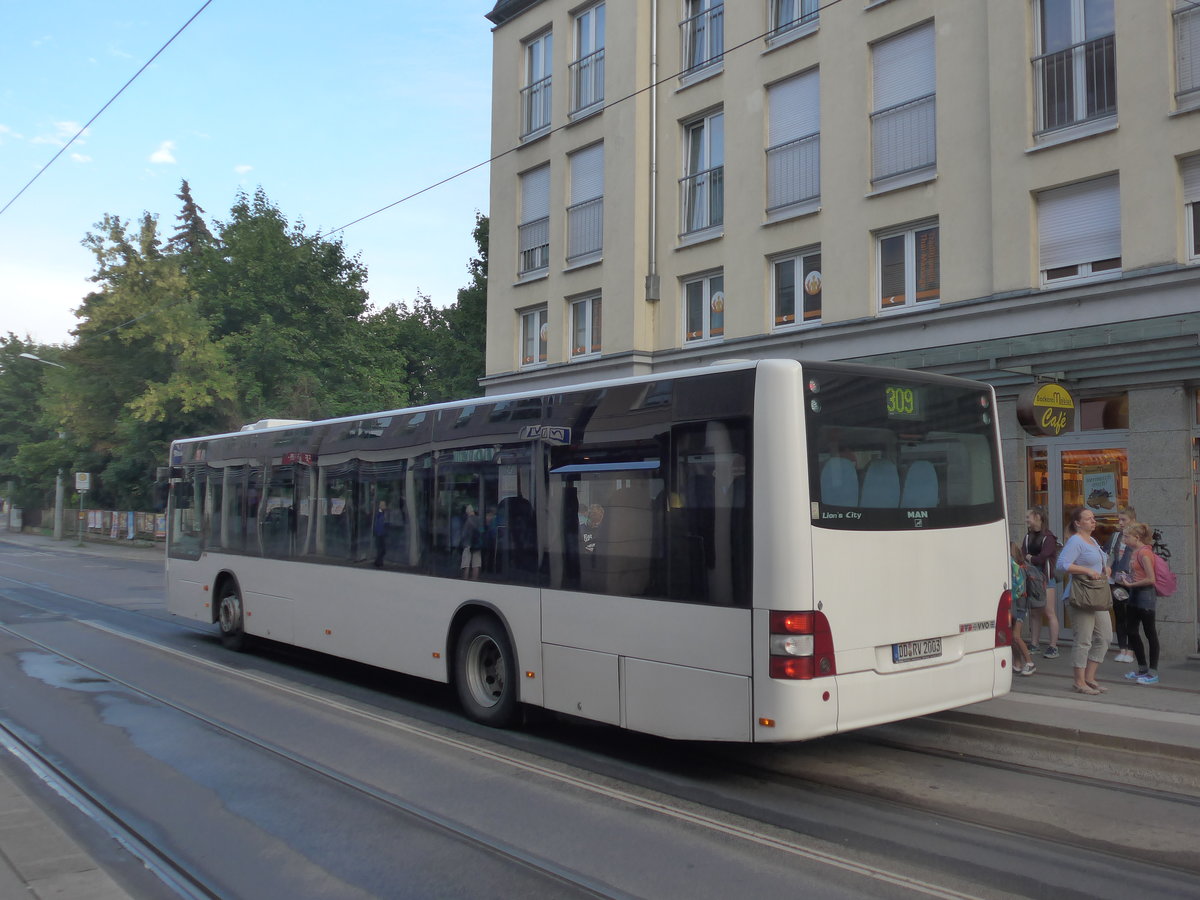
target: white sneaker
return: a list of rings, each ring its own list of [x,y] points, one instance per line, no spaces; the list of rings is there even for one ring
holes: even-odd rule
[[[1023,676],[1030,676],[1036,672],[1036,666],[1031,660],[1031,662],[1024,664],[1019,674]]]

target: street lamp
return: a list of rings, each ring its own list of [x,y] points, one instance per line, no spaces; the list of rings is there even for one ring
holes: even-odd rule
[[[55,540],[63,540],[63,514],[64,490],[61,466],[57,470],[55,486],[55,501],[53,535]],[[66,367],[58,363],[43,359],[31,353],[24,352],[18,355],[22,358],[29,359],[47,365],[66,369]],[[66,436],[66,431],[58,431],[58,440],[64,440]]]

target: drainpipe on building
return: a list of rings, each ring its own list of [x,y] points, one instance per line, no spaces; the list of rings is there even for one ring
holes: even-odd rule
[[[660,298],[660,285],[657,270],[656,248],[657,238],[657,89],[658,74],[657,53],[657,30],[658,0],[651,0],[650,59],[650,96],[649,100],[650,138],[648,225],[648,273],[645,280],[645,299],[649,302],[657,302]],[[652,346],[656,346],[656,334],[652,339]],[[651,325],[656,325],[657,318],[653,317]]]

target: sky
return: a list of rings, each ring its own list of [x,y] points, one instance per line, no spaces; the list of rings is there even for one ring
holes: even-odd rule
[[[159,235],[169,239],[178,225],[180,180],[187,179],[207,222],[226,220],[238,194],[260,188],[291,223],[302,220],[309,235],[333,230],[489,158],[490,144],[491,0],[352,0],[339,4],[309,0],[214,0],[0,218],[0,331],[47,344],[72,343],[77,309],[92,286],[96,260],[80,243],[106,213],[136,223],[145,211],[159,216]],[[4,206],[204,4],[204,0],[0,0],[0,207]],[[445,307],[469,281],[467,264],[477,251],[471,235],[477,211],[488,214],[488,165],[340,232],[349,255],[357,254],[368,273],[369,302],[378,308],[424,295]]]

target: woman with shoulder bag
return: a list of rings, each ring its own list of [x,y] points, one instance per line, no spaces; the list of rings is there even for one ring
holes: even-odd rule
[[[1111,590],[1107,580],[1110,572],[1105,551],[1092,537],[1096,524],[1095,514],[1084,506],[1073,511],[1070,520],[1070,536],[1058,558],[1057,570],[1069,577],[1064,594],[1071,606],[1074,632],[1074,674],[1073,691],[1088,695],[1097,695],[1107,691],[1097,680],[1097,669],[1103,660],[1112,637],[1111,609],[1112,605]]]

